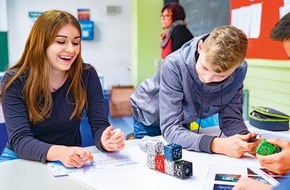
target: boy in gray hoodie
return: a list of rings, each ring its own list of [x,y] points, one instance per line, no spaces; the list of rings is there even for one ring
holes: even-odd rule
[[[214,29],[211,33],[196,37],[186,43],[179,49],[166,57],[156,75],[142,82],[130,98],[133,110],[134,128],[134,132],[135,138],[141,138],[146,135],[153,136],[162,134],[165,140],[169,143],[176,143],[181,145],[184,149],[203,152],[224,154],[233,157],[242,157],[245,152],[254,153],[255,143],[246,143],[257,134],[249,133],[244,122],[242,114],[243,110],[243,82],[245,78],[247,69],[247,64],[244,60],[247,50],[247,37],[242,31],[232,26],[222,26]],[[199,134],[199,128],[192,132],[189,127],[190,123],[198,119],[206,118],[217,113],[219,114],[219,126],[222,133],[228,138],[221,138],[204,134]]]

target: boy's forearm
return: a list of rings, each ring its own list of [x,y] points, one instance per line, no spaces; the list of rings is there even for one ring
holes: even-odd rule
[[[222,144],[222,141],[224,139],[220,138],[214,138],[212,141],[211,146],[211,150],[213,153],[220,154],[224,154],[224,151],[225,147],[220,145]]]

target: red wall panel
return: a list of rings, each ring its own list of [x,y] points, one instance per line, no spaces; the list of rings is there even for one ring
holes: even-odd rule
[[[243,6],[249,6],[258,3],[262,3],[261,30],[260,35],[258,39],[249,39],[247,58],[268,59],[285,60],[289,60],[280,42],[274,41],[270,38],[270,32],[275,25],[279,20],[279,8],[284,6],[283,0],[231,0],[230,9],[234,9],[239,8]]]

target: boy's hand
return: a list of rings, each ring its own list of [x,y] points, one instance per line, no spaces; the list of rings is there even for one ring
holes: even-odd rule
[[[241,158],[244,154],[248,152],[248,153],[255,154],[255,150],[258,142],[250,143],[248,143],[249,139],[250,139],[257,135],[254,133],[249,133],[245,135],[240,135],[238,134],[230,137],[224,138],[215,138],[212,142],[211,146],[211,150],[215,153],[222,154],[224,154],[230,157],[239,158]]]

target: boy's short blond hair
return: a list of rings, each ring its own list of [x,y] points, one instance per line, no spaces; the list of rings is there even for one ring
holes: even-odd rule
[[[247,52],[248,40],[246,34],[242,30],[230,25],[226,25],[228,26],[223,26],[215,28],[205,40],[204,43],[204,48],[206,55],[206,61],[212,66],[212,70],[218,73],[224,72],[234,67],[236,67],[242,63],[245,57]]]

